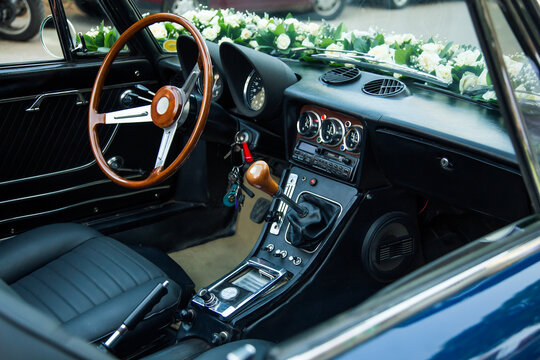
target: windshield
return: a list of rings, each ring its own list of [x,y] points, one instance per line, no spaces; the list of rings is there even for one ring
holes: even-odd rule
[[[496,102],[496,98],[466,5],[464,1],[360,0],[256,0],[207,0],[203,6],[198,0],[136,0],[135,4],[143,15],[159,12],[171,12],[182,15],[194,23],[206,39],[217,43],[232,42],[276,56],[300,60],[305,62],[320,61],[349,65],[376,64],[379,71],[386,71],[394,76],[414,78],[484,102]],[[176,51],[176,37],[187,32],[176,24],[161,23],[152,25],[150,29],[163,51]],[[519,82],[519,74],[515,74],[515,81]]]

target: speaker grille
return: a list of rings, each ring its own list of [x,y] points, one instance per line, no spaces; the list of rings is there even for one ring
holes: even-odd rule
[[[414,251],[414,243],[412,237],[406,237],[406,238],[398,240],[392,243],[381,245],[377,250],[377,262],[379,263],[401,257],[412,255]]]

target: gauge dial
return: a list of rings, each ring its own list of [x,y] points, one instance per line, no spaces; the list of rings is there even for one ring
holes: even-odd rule
[[[223,82],[221,74],[214,68],[213,67],[214,80],[213,78],[212,96],[212,100],[216,101],[219,99],[223,92]],[[199,94],[203,95],[204,83],[204,78],[201,73],[197,80],[197,90]]]
[[[323,143],[334,146],[341,142],[343,139],[344,131],[344,127],[342,123],[338,119],[332,118],[328,118],[322,122],[320,130],[320,136]]]
[[[297,122],[297,130],[300,135],[308,138],[312,138],[316,136],[319,131],[320,123],[320,116],[316,113],[311,111],[307,111],[302,113],[299,118]]]
[[[256,111],[261,110],[266,100],[265,95],[265,91],[262,79],[259,73],[253,70],[248,77],[245,84],[244,89],[244,99],[249,109]]]
[[[346,150],[355,153],[360,151],[360,147],[362,139],[362,133],[360,128],[355,126],[349,128],[346,133],[345,136],[344,145]]]

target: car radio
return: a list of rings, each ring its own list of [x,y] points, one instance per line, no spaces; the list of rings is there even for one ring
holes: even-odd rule
[[[313,168],[320,170],[326,173],[348,181],[352,180],[359,160],[356,157],[348,156],[346,154],[331,150],[303,140],[299,140],[295,147],[292,155],[292,159],[298,162],[308,165]]]

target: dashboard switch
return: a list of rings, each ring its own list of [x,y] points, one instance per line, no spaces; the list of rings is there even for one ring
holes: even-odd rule
[[[313,179],[310,179],[309,183],[311,186],[315,186],[317,183],[318,182],[316,178],[311,178]]]

